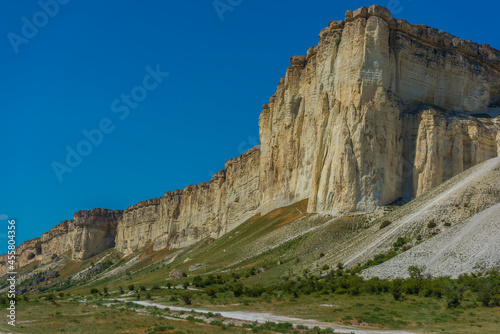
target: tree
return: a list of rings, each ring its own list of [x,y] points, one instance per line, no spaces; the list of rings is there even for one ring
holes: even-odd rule
[[[408,269],[409,274],[412,279],[422,280],[424,276],[423,275],[423,268],[419,268],[418,266],[414,265],[415,266],[410,266]]]
[[[191,305],[192,301],[191,302],[191,297],[192,297],[190,293],[185,293],[181,295],[181,298],[186,305]]]
[[[395,300],[401,300],[401,298],[403,295],[403,280],[398,278],[399,279],[394,279],[391,284],[390,291],[392,294]]]

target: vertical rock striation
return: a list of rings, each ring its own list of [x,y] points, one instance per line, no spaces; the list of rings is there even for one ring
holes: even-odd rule
[[[309,197],[308,211],[334,214],[356,211],[368,211],[403,196],[417,196],[465,169],[497,155],[498,126],[486,120],[467,115],[488,111],[489,105],[500,96],[500,52],[486,45],[479,45],[422,25],[411,25],[403,20],[393,19],[387,9],[376,5],[346,12],[345,21],[330,22],[329,26],[321,31],[319,44],[309,49],[306,56],[293,56],[285,77],[281,79],[276,92],[264,107],[259,121],[261,141],[261,206],[263,214],[278,207]]]
[[[154,199],[139,203],[126,209],[121,222],[118,227],[116,241],[116,249],[125,253],[133,252],[153,243],[155,250],[169,246],[174,247],[184,247],[206,237],[216,238],[226,233],[259,212],[259,174],[260,148],[257,146],[236,158],[227,161],[224,169],[215,174],[209,182],[205,182],[198,185],[191,185],[182,190],[170,191],[165,193],[164,197]]]
[[[68,252],[74,260],[84,260],[114,246],[115,244],[116,229],[118,222],[121,218],[122,214],[121,210],[94,209],[90,210],[81,210],[74,214],[74,220],[63,221],[49,230],[40,237],[22,243],[20,246],[16,247],[17,261],[16,266],[22,267],[33,262],[42,263],[50,262],[54,258]],[[0,255],[0,276],[7,272],[7,255]]]

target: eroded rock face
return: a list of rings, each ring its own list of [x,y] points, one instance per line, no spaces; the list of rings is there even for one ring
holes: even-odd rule
[[[257,213],[259,209],[259,176],[260,148],[257,146],[238,157],[227,161],[224,169],[213,176],[210,182],[205,182],[198,185],[191,185],[182,190],[166,192],[164,197],[154,199],[139,203],[126,209],[117,230],[116,245],[117,250],[128,254],[153,243],[155,251],[168,246],[175,247],[184,247],[206,237],[216,238],[226,233]]]
[[[306,63],[293,56],[285,77],[281,79],[276,92],[264,107],[259,121],[261,141],[261,214],[309,197],[309,212],[340,213],[356,211],[368,211],[404,196],[417,196],[463,170],[497,155],[498,126],[468,115],[486,111],[500,93],[500,52],[488,46],[465,41],[423,25],[414,26],[403,20],[393,19],[387,9],[378,5],[347,12],[345,21],[330,22],[329,26],[321,31],[319,44],[307,51]]]
[[[208,182],[165,193],[163,197],[140,202],[123,211],[95,210],[76,213],[73,221],[63,222],[43,235],[20,246],[22,263],[38,260],[47,263],[51,256],[71,250],[74,259],[84,259],[115,245],[116,249],[127,254],[152,244],[155,250],[167,247],[184,247],[206,237],[218,238],[260,211],[263,215],[274,209],[308,198],[308,212],[339,214],[350,212],[367,212],[402,197],[418,196],[473,165],[496,156],[500,151],[500,119],[481,119],[472,115],[500,109],[500,52],[487,45],[473,43],[423,25],[412,25],[403,20],[394,19],[386,8],[375,5],[346,12],[345,21],[333,21],[321,31],[319,44],[310,48],[305,56],[292,56],[285,77],[280,79],[276,92],[264,106],[259,121],[261,145],[226,163],[224,168]]]
[[[122,215],[122,210],[92,209],[94,210],[81,210],[74,214],[74,220],[64,221],[49,230],[40,237],[25,242],[16,248],[17,260],[16,266],[22,267],[33,262],[41,264],[48,263],[54,258],[63,254],[69,252],[74,260],[84,260],[112,247],[115,245],[116,227]],[[7,272],[7,266],[3,264],[7,262],[7,256],[3,254],[0,258],[0,276]]]

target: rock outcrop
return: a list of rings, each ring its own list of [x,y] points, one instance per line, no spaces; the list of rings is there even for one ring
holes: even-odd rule
[[[218,238],[259,212],[264,213],[308,198],[308,212],[339,214],[350,212],[368,212],[402,197],[416,197],[475,164],[497,156],[500,150],[500,119],[479,118],[500,108],[500,51],[462,39],[424,25],[412,25],[404,20],[394,19],[386,8],[375,5],[346,12],[344,21],[333,21],[320,32],[318,45],[310,48],[305,56],[292,56],[285,77],[280,79],[276,92],[264,106],[259,119],[261,145],[225,163],[225,167],[208,182],[165,193],[163,197],[141,202],[122,211],[95,210],[75,214],[74,220],[63,222],[41,237],[22,244],[19,251],[22,265],[37,260],[45,263],[54,255],[71,250],[74,259],[84,259],[110,247],[127,254],[152,244],[155,250],[167,247],[184,247],[206,237]]]
[[[500,94],[500,52],[486,45],[479,45],[423,25],[412,25],[403,20],[393,19],[387,9],[376,5],[347,12],[345,21],[330,22],[329,26],[321,31],[319,44],[309,49],[305,57],[293,57],[285,77],[281,79],[276,92],[264,107],[259,121],[261,141],[261,206],[263,214],[275,208],[309,197],[309,212],[338,213],[373,210],[376,206],[386,204],[402,196],[416,196],[463,170],[481,161],[497,156],[497,145],[493,139],[498,135],[498,127],[470,115],[488,110],[489,106]]]
[[[74,260],[84,260],[112,247],[115,245],[116,229],[118,222],[121,218],[122,214],[122,210],[94,209],[92,210],[82,210],[75,213],[73,220],[63,221],[38,238],[24,242],[20,246],[16,247],[17,261],[17,266],[22,267],[30,263],[35,262],[43,264],[49,262],[53,259],[65,253],[69,252],[71,256]],[[0,276],[7,272],[7,256],[3,254],[0,258]]]
[[[117,230],[116,245],[117,250],[128,254],[153,243],[155,250],[168,246],[175,247],[185,247],[205,237],[216,238],[226,233],[259,212],[259,174],[260,148],[257,146],[238,157],[227,161],[224,169],[213,176],[210,182],[205,182],[198,185],[191,185],[182,190],[166,192],[164,197],[154,199],[139,203],[126,209]]]

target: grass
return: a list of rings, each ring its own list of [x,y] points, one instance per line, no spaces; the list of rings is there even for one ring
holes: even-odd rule
[[[79,302],[66,300],[59,300],[56,305],[47,301],[29,302],[20,304],[17,313],[17,323],[15,329],[15,333],[33,333],[38,334],[51,333],[150,333],[154,332],[169,333],[220,333],[220,327],[195,322],[172,320],[153,315],[143,314],[139,315],[135,312],[124,308],[120,309],[115,309],[104,307],[96,307],[83,304]],[[14,329],[3,321],[0,324],[0,332],[10,332]],[[241,329],[227,327],[225,332],[232,333],[241,333]]]
[[[500,319],[500,308],[489,308],[479,307],[471,296],[466,296],[462,306],[456,309],[447,308],[445,299],[431,299],[419,296],[408,296],[402,301],[395,301],[391,294],[364,294],[359,296],[341,295],[323,295],[319,293],[314,293],[310,295],[302,295],[296,298],[291,295],[283,294],[279,298],[262,296],[258,298],[241,297],[237,298],[230,292],[220,294],[216,299],[211,299],[202,294],[194,294],[190,307],[208,309],[214,312],[230,311],[267,312],[271,309],[273,314],[296,317],[304,319],[310,319],[342,325],[350,325],[361,328],[405,329],[409,331],[425,333],[437,331],[448,333],[477,333],[480,324],[482,333],[497,333]],[[157,296],[155,302],[183,306],[181,302],[174,303],[167,301],[165,297]]]

